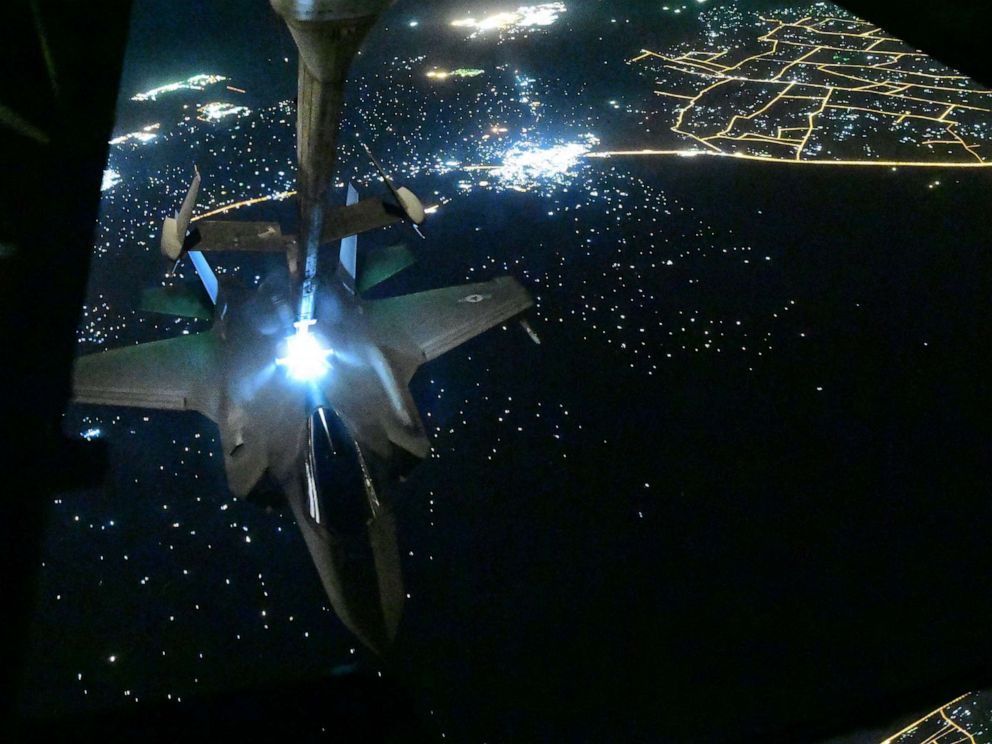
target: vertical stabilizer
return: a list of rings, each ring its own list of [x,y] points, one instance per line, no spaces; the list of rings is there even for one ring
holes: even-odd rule
[[[356,287],[357,265],[357,235],[354,234],[341,239],[338,273],[341,279],[348,289],[354,292]],[[359,195],[353,184],[348,184],[346,205],[351,206],[358,203]]]
[[[177,229],[181,240],[185,239],[186,234],[192,219],[192,214],[196,201],[201,181],[201,176],[197,167],[194,165],[195,175],[190,187],[177,216]]]
[[[190,251],[189,256],[206,291],[212,303],[216,305],[218,296],[219,284],[216,276],[206,259],[200,251]]]

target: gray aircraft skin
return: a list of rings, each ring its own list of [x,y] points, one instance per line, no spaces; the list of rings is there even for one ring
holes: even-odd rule
[[[302,532],[330,602],[345,625],[367,646],[380,654],[389,648],[401,617],[405,596],[389,491],[393,483],[430,452],[430,442],[408,386],[420,366],[490,328],[520,315],[534,303],[525,289],[512,277],[377,300],[366,300],[362,293],[410,264],[407,255],[396,247],[358,254],[356,234],[404,220],[415,225],[424,220],[424,208],[408,190],[395,187],[382,173],[392,198],[359,200],[351,187],[347,206],[329,206],[327,196],[335,158],[333,151],[348,61],[388,0],[270,0],[286,21],[300,49],[300,85],[298,130],[300,237],[284,236],[276,223],[221,221],[190,222],[201,178],[198,171],[180,211],[163,225],[162,252],[172,260],[190,254],[208,298],[158,290],[146,292],[143,309],[213,319],[209,331],[80,357],[74,370],[74,400],[79,403],[199,412],[217,425],[229,489],[238,498],[284,498]],[[271,275],[255,290],[213,276],[203,253],[229,249],[283,253],[288,270]],[[316,268],[317,247],[339,242],[337,266]],[[301,321],[301,298],[309,294],[313,315]],[[315,266],[300,266],[302,254]]]

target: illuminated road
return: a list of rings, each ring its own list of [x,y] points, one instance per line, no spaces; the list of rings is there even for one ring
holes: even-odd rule
[[[297,191],[287,191],[263,196],[245,199],[230,203],[195,216],[190,220],[193,222],[226,213],[257,204],[269,201],[283,201],[296,195]],[[437,212],[441,204],[433,204],[431,205],[425,205],[424,213],[433,214]]]
[[[864,21],[831,17],[808,17],[792,22],[757,15],[770,28],[755,39],[762,50],[752,54],[753,44],[746,40],[718,51],[691,51],[676,56],[645,50],[628,62],[654,81],[659,99],[678,101],[670,131],[693,141],[695,148],[628,148],[590,154],[594,156],[693,155],[704,154],[770,161],[815,164],[896,166],[984,167],[992,165],[992,133],[987,122],[992,111],[992,92],[972,86],[967,77],[953,73]]]
[[[895,734],[883,740],[880,744],[978,744],[975,736],[948,714],[948,709],[955,708],[955,712],[966,719],[972,716],[965,701],[972,694],[968,693],[959,697],[934,711],[908,725]]]
[[[700,156],[721,157],[769,162],[787,162],[792,163],[797,161],[778,158],[768,155],[759,155],[740,152],[728,152],[708,150],[680,149],[635,150],[600,151],[588,153],[585,157],[594,158],[627,157],[646,157],[673,156],[690,158]],[[898,167],[903,166],[941,168],[979,168],[992,166],[992,162],[964,162],[873,160],[802,160],[798,163],[805,165],[840,166],[879,166]],[[493,168],[497,166],[478,166],[474,169]]]
[[[268,201],[281,201],[296,195],[296,191],[286,191],[259,197],[246,199],[235,202],[219,207],[198,215],[192,218],[193,222],[249,206]]]

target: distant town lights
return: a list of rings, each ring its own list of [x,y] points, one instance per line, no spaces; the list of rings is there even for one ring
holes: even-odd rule
[[[152,141],[159,136],[155,133],[160,127],[159,123],[154,124],[149,125],[138,131],[119,136],[109,141],[109,144],[114,145],[122,144],[129,141],[136,141],[144,144]]]
[[[465,78],[475,77],[484,74],[484,70],[471,68],[460,68],[453,71],[434,69],[427,72],[426,75],[428,78],[444,80],[452,76],[456,77]]]
[[[561,14],[566,11],[566,5],[562,2],[553,2],[527,6],[521,6],[515,11],[500,12],[480,19],[469,17],[452,21],[450,26],[474,29],[471,38],[490,31],[506,31],[511,33],[517,30],[524,30],[540,26],[547,26],[556,22]]]
[[[111,189],[121,181],[121,175],[116,170],[110,169],[104,170],[101,187],[101,191],[105,192]]]
[[[199,74],[191,77],[186,80],[173,83],[158,87],[146,92],[134,95],[131,100],[138,101],[156,100],[160,95],[183,89],[194,90],[203,90],[206,86],[211,85],[227,80],[224,76],[204,74]]]
[[[598,141],[593,135],[585,135],[585,142],[566,143],[543,147],[528,143],[518,143],[504,153],[502,165],[492,171],[492,175],[510,183],[523,186],[537,181],[560,180],[570,172]]]
[[[197,107],[197,118],[201,121],[207,122],[218,121],[229,116],[236,115],[245,115],[251,112],[247,107],[233,105],[228,103],[218,102],[211,102]]]

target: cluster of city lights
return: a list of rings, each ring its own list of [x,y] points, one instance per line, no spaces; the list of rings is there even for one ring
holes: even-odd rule
[[[227,78],[219,75],[199,74],[184,80],[158,87],[145,92],[134,95],[131,99],[133,101],[155,101],[161,95],[181,90],[203,90],[208,86],[227,80]]]
[[[444,80],[450,77],[469,78],[478,76],[484,74],[484,70],[469,68],[460,68],[453,71],[449,71],[436,69],[431,70],[426,73],[427,77],[433,79]]]
[[[145,144],[154,140],[158,137],[157,130],[161,129],[159,123],[155,123],[147,126],[138,131],[125,134],[117,137],[108,142],[112,145],[118,145],[130,142]]]
[[[491,175],[501,180],[508,186],[526,188],[538,183],[562,183],[575,172],[576,167],[598,141],[597,137],[586,133],[579,142],[561,143],[545,146],[529,142],[518,142],[504,153],[501,164],[491,171]]]
[[[653,83],[657,103],[674,118],[669,131],[693,141],[694,151],[667,146],[665,139],[650,149],[629,148],[609,154],[662,155],[704,154],[770,162],[891,167],[992,167],[992,162],[982,149],[988,140],[988,115],[992,110],[992,94],[869,23],[818,6],[766,16],[756,11],[742,14],[736,6],[727,5],[700,15],[706,27],[706,43],[688,51],[682,47],[665,53],[645,50],[628,62]],[[644,124],[655,119],[657,111],[641,111]]]
[[[480,35],[495,31],[502,35],[509,36],[528,31],[534,28],[549,26],[556,22],[567,9],[563,2],[552,2],[526,6],[520,6],[516,10],[497,13],[479,19],[471,17],[456,20],[451,23],[452,27],[467,28],[473,30],[468,38],[475,38]]]
[[[118,184],[122,179],[120,173],[117,171],[109,168],[104,170],[101,187],[101,191],[104,192],[108,191]]]
[[[212,102],[197,107],[197,119],[201,121],[208,122],[218,121],[227,117],[237,115],[243,116],[250,113],[250,109],[246,107],[220,102]]]

